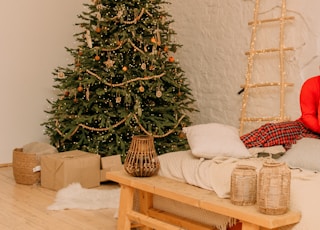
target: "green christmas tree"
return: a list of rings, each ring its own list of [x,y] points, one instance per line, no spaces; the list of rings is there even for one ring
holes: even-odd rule
[[[154,137],[156,150],[158,154],[186,149],[188,148],[187,141],[182,133],[182,128],[191,124],[189,116],[191,112],[196,111],[193,107],[194,100],[179,63],[174,57],[175,52],[182,46],[173,41],[174,31],[170,26],[173,22],[171,15],[165,11],[163,5],[169,3],[162,0],[92,0],[92,4],[83,4],[88,10],[78,16],[82,23],[76,23],[82,30],[75,35],[78,44],[77,48],[65,48],[73,56],[74,62],[65,67],[58,67],[53,71],[55,83],[54,87],[59,91],[57,99],[49,100],[51,109],[46,111],[49,115],[48,120],[42,124],[45,128],[45,132],[50,138],[51,144],[57,147],[59,151],[67,151],[76,149],[99,154],[103,156],[120,154],[124,157],[129,146],[133,135],[150,135]]]

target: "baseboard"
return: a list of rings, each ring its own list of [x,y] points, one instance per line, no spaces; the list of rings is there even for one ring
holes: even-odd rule
[[[0,164],[0,168],[7,167],[12,167],[12,163],[2,163],[4,164]]]

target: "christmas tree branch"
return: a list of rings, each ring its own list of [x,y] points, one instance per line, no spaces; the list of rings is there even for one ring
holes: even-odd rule
[[[83,124],[78,124],[77,126],[70,135],[69,138],[70,138],[77,132],[80,127],[87,129],[87,130],[99,132],[106,131],[110,130],[111,128],[115,128],[120,125],[124,123],[127,119],[133,115],[134,119],[135,117],[136,122],[139,126],[142,131],[146,134],[154,137],[155,138],[162,138],[167,136],[173,133],[178,126],[181,122],[185,116],[186,115],[182,115],[175,126],[163,135],[155,135],[147,131],[142,125],[139,121],[138,117],[134,114],[130,113],[124,118],[115,124],[110,127],[100,128],[91,127]],[[61,132],[62,131],[57,128],[55,129],[62,137],[66,137],[66,135]],[[56,127],[60,126],[59,125],[59,123],[57,119],[56,121]]]
[[[146,14],[151,17],[153,17],[153,15],[147,10],[146,9]]]
[[[118,50],[119,49],[128,41],[125,40],[123,41],[121,41],[121,42],[117,47],[113,48],[108,48],[110,49],[104,48],[102,48],[101,51],[109,52]],[[97,48],[99,47],[94,47]]]
[[[167,136],[174,132],[175,130],[178,126],[185,116],[186,115],[182,115],[175,126],[166,133],[162,135],[155,135],[149,132],[143,127],[139,121],[138,117],[135,114],[133,115],[137,123],[142,131],[146,134],[154,137],[155,138],[162,138]]]
[[[80,127],[87,129],[91,131],[95,131],[99,132],[106,131],[110,130],[111,128],[115,128],[120,125],[124,123],[131,115],[131,113],[124,118],[112,126],[111,127],[99,128],[92,127],[82,124],[78,124],[76,128],[74,130],[70,135],[71,138],[76,132],[77,132]],[[63,137],[65,137],[65,136],[58,128],[54,129]],[[56,126],[58,127],[59,123],[57,119],[56,122]]]
[[[143,7],[140,13],[134,20],[130,21],[123,21],[124,24],[133,24],[137,23],[138,19],[139,21],[143,15],[145,11],[145,7],[144,9]],[[122,16],[122,14],[123,16],[122,11],[119,11],[117,15],[109,19],[111,21],[119,20]],[[148,12],[146,13],[150,16],[153,16]]]
[[[120,43],[117,47],[113,48],[101,48],[101,51],[109,52],[118,50],[119,49],[128,41],[133,47],[141,53],[145,55],[145,52],[139,48],[129,39],[128,40],[124,40],[120,42]],[[95,47],[95,49],[99,49],[99,47]]]
[[[98,75],[89,70],[86,70],[86,72],[95,77],[103,83],[108,86],[113,87],[118,87],[126,85],[129,83],[137,81],[144,81],[148,80],[161,78],[161,77],[165,75],[165,72],[161,74],[157,75],[151,76],[140,77],[133,79],[120,83],[114,84],[106,82]]]
[[[134,20],[130,21],[125,21],[122,23],[127,24],[135,24],[139,19],[140,21],[140,19],[144,13],[145,9],[143,7],[140,13]]]
[[[141,53],[145,55],[145,52],[139,48],[129,39],[128,38],[128,42],[137,50]]]

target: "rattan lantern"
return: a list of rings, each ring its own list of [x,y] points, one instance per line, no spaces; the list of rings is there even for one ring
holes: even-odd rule
[[[127,155],[125,159],[124,166],[125,171],[129,174],[136,177],[148,177],[153,175],[157,173],[160,167],[160,163],[156,153],[154,144],[154,140],[152,136],[142,135],[133,136]]]
[[[278,215],[286,213],[288,211],[290,200],[290,190],[291,174],[290,170],[284,162],[269,161],[264,163],[259,173],[258,192],[258,201],[259,211],[262,213],[272,215]]]
[[[238,165],[232,172],[231,176],[230,191],[230,198],[232,203],[236,205],[246,206],[247,205],[252,205],[256,203],[257,187],[257,174],[256,169],[254,166],[244,165]]]

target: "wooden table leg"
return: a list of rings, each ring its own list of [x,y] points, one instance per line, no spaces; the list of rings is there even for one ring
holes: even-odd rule
[[[260,228],[260,227],[254,224],[246,222],[242,222],[242,230],[259,230]]]
[[[142,191],[139,191],[139,204],[140,212],[143,214],[148,216],[148,213],[149,209],[153,207],[153,195],[150,193]],[[151,228],[147,227],[142,227],[142,230],[151,230]]]
[[[120,230],[130,230],[131,228],[131,223],[128,217],[127,218],[127,213],[133,209],[133,203],[134,193],[134,189],[131,187],[125,185],[121,185],[120,200],[119,213],[117,225],[117,229]]]

